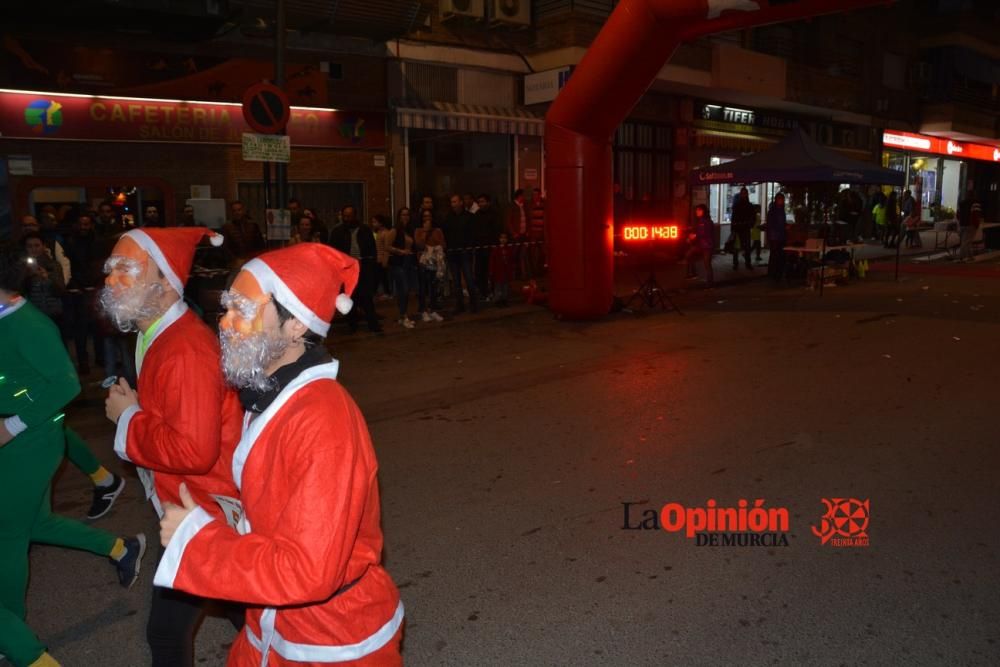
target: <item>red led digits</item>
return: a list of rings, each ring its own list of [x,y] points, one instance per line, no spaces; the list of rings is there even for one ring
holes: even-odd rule
[[[650,228],[644,225],[626,225],[623,230],[624,240],[648,240],[650,235]]]
[[[623,227],[622,234],[624,240],[629,241],[673,241],[680,238],[680,230],[678,225],[674,224],[630,224]]]

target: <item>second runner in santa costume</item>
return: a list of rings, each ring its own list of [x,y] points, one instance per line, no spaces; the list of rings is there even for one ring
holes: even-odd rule
[[[196,246],[207,234],[215,245],[223,239],[204,227],[130,230],[120,238],[108,259],[106,285],[101,294],[101,305],[119,330],[139,332],[136,348],[137,392],[123,379],[111,388],[106,403],[106,415],[118,425],[113,446],[118,456],[137,465],[147,496],[162,517],[162,503],[180,503],[179,487],[184,482],[192,495],[216,516],[231,518],[238,494],[229,471],[232,451],[240,435],[242,412],[236,393],[226,387],[221,373],[219,341],[210,328],[189,310],[182,298]],[[186,667],[194,664],[193,639],[204,601],[169,590],[154,588],[147,633],[154,667]],[[243,615],[237,610],[236,623]]]
[[[154,583],[199,595],[248,603],[246,625],[233,646],[227,663],[230,667],[344,664],[386,667],[402,664],[399,649],[404,612],[397,588],[380,564],[382,545],[376,459],[362,413],[336,378],[338,366],[322,346],[336,308],[343,313],[350,310],[349,294],[358,282],[358,264],[354,259],[322,244],[306,243],[267,253],[247,263],[223,298],[227,313],[220,323],[223,367],[227,379],[241,388],[240,397],[245,409],[243,436],[233,456],[232,475],[240,490],[245,515],[236,530],[214,517],[182,492],[184,507],[168,506],[161,524],[161,539],[167,547]]]

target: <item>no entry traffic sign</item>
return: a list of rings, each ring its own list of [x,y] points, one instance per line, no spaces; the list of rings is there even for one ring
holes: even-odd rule
[[[290,117],[290,108],[287,96],[283,90],[272,84],[266,83],[259,83],[250,87],[244,95],[242,109],[244,118],[251,127],[258,132],[265,134],[276,134],[284,131]]]

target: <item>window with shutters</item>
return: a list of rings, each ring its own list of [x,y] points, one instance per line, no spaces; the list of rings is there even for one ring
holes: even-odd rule
[[[614,176],[615,182],[621,189],[621,194],[626,201],[647,203],[652,210],[668,210],[671,191],[671,163],[672,127],[665,125],[635,122],[624,122],[616,132],[613,144]]]
[[[405,67],[405,89],[407,98],[424,101],[437,101],[455,103],[459,102],[459,77],[457,68],[416,62],[406,62]]]

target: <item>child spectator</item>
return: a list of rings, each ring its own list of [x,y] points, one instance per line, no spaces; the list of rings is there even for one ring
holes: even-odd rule
[[[708,208],[700,203],[694,210],[694,219],[688,230],[688,248],[683,259],[688,265],[691,273],[693,274],[693,268],[691,264],[693,260],[701,260],[705,274],[705,279],[708,285],[714,285],[714,276],[712,264],[712,258],[714,243],[714,234],[713,223]]]
[[[492,249],[490,260],[490,275],[494,286],[495,302],[498,307],[506,307],[508,303],[510,282],[513,280],[516,261],[514,248],[508,244],[508,232],[501,232],[498,246]]]

